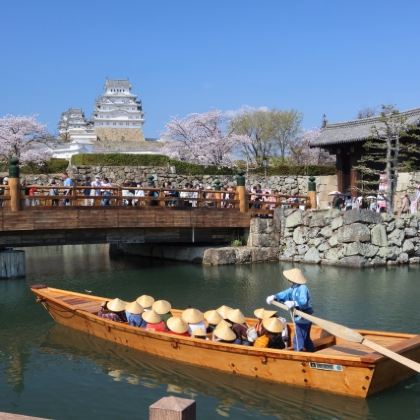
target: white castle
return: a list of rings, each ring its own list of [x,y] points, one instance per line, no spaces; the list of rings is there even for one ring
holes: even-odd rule
[[[144,137],[142,129],[144,122],[144,115],[142,109],[142,104],[132,92],[132,87],[128,80],[106,80],[103,95],[96,99],[93,115],[91,120],[87,120],[82,110],[78,108],[71,108],[62,113],[60,121],[58,126],[61,139],[76,144],[92,144],[97,141],[108,142],[143,141]]]

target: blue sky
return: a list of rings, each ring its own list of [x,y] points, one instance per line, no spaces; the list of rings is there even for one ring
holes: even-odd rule
[[[360,108],[392,103],[402,110],[420,106],[420,2],[413,0],[351,1],[207,0],[94,1],[2,0],[0,34],[1,63],[0,68],[0,114],[36,115],[51,131],[55,130],[61,112],[69,107],[82,107],[88,117],[92,112],[95,98],[101,93],[105,78],[129,78],[143,103],[146,121],[144,130],[147,137],[158,137],[169,118],[212,109],[232,110],[245,106],[258,107],[295,108],[304,114],[304,128],[319,126],[322,114],[326,112],[329,122],[353,119]]]

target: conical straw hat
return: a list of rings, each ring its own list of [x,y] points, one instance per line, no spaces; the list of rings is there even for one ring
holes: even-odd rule
[[[265,318],[263,321],[263,327],[268,331],[272,333],[279,333],[283,331],[284,327],[284,326],[279,319],[275,318]]]
[[[232,310],[228,312],[227,317],[228,320],[234,323],[240,324],[244,324],[245,322],[245,318],[241,311],[238,309],[232,309]]]
[[[269,318],[276,314],[278,312],[274,310],[268,310],[264,308],[259,308],[255,310],[254,309],[254,313],[255,317],[261,320],[265,318]]]
[[[114,298],[116,299],[113,299],[107,303],[107,309],[108,309],[113,312],[119,312],[124,311],[126,306],[127,302],[124,301],[118,298]]]
[[[182,312],[182,318],[185,322],[193,324],[198,323],[204,320],[204,314],[200,311],[198,309],[192,308],[188,308]]]
[[[138,305],[137,301],[135,301],[127,304],[125,310],[130,313],[137,315],[142,313],[144,312],[144,308],[139,304]]]
[[[222,326],[224,326],[222,325],[229,327],[230,329],[231,325],[231,324],[226,321],[223,318],[217,325],[217,327]]]
[[[161,320],[161,318],[159,314],[152,310],[147,310],[149,311],[145,311],[142,316],[144,320],[148,323],[153,323],[151,324],[159,323]]]
[[[227,319],[227,316],[228,312],[232,310],[232,308],[228,306],[224,305],[221,305],[217,310],[217,311],[221,316],[223,319]]]
[[[236,339],[236,335],[231,328],[224,324],[219,324],[213,332],[214,336],[215,336],[219,339],[227,341],[233,341]]]
[[[144,308],[150,308],[153,304],[155,300],[152,296],[147,295],[143,295],[139,297],[135,300]]]
[[[169,330],[176,333],[181,334],[187,332],[188,328],[188,324],[179,317],[172,317],[167,320],[167,325]]]
[[[283,271],[283,275],[290,281],[297,284],[305,284],[307,281],[303,274],[301,270],[297,268],[287,270]]]
[[[204,313],[204,316],[207,322],[212,325],[217,325],[222,319],[221,315],[216,311],[218,310],[209,310]]]
[[[191,335],[194,337],[206,337],[207,335],[206,331],[202,328],[198,328],[194,330]]]
[[[160,315],[163,315],[168,313],[171,309],[171,305],[168,301],[164,300],[158,300],[153,303],[152,308],[154,311]]]

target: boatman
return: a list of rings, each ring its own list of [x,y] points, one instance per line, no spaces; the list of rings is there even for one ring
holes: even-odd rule
[[[266,299],[267,304],[271,304],[273,301],[277,301],[286,305],[291,311],[295,308],[301,311],[309,314],[313,313],[309,291],[306,285],[307,281],[300,269],[296,268],[283,271],[283,274],[290,283],[290,287],[274,295],[268,296]],[[311,322],[299,316],[294,316],[295,332],[295,337],[293,341],[293,347],[295,351],[306,351],[310,352],[314,351],[314,346],[310,336]]]

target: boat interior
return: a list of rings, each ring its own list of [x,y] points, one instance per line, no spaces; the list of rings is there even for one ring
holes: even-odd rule
[[[327,356],[347,356],[360,357],[375,353],[370,349],[360,344],[344,340],[329,333],[314,324],[311,330],[311,335],[315,348],[315,353]],[[51,288],[43,289],[43,293],[47,293],[49,297],[59,300],[77,310],[95,314],[99,311],[101,303],[109,298],[93,296]],[[409,334],[356,330],[361,334],[367,338],[385,347],[389,347],[394,345],[403,343],[406,340],[412,338],[415,334]],[[292,344],[294,337],[294,330],[293,323],[288,323],[287,326],[289,333],[290,341],[287,350],[292,350]],[[253,326],[257,320],[253,318],[246,318],[248,325]],[[171,309],[172,315],[179,315],[183,310]]]

